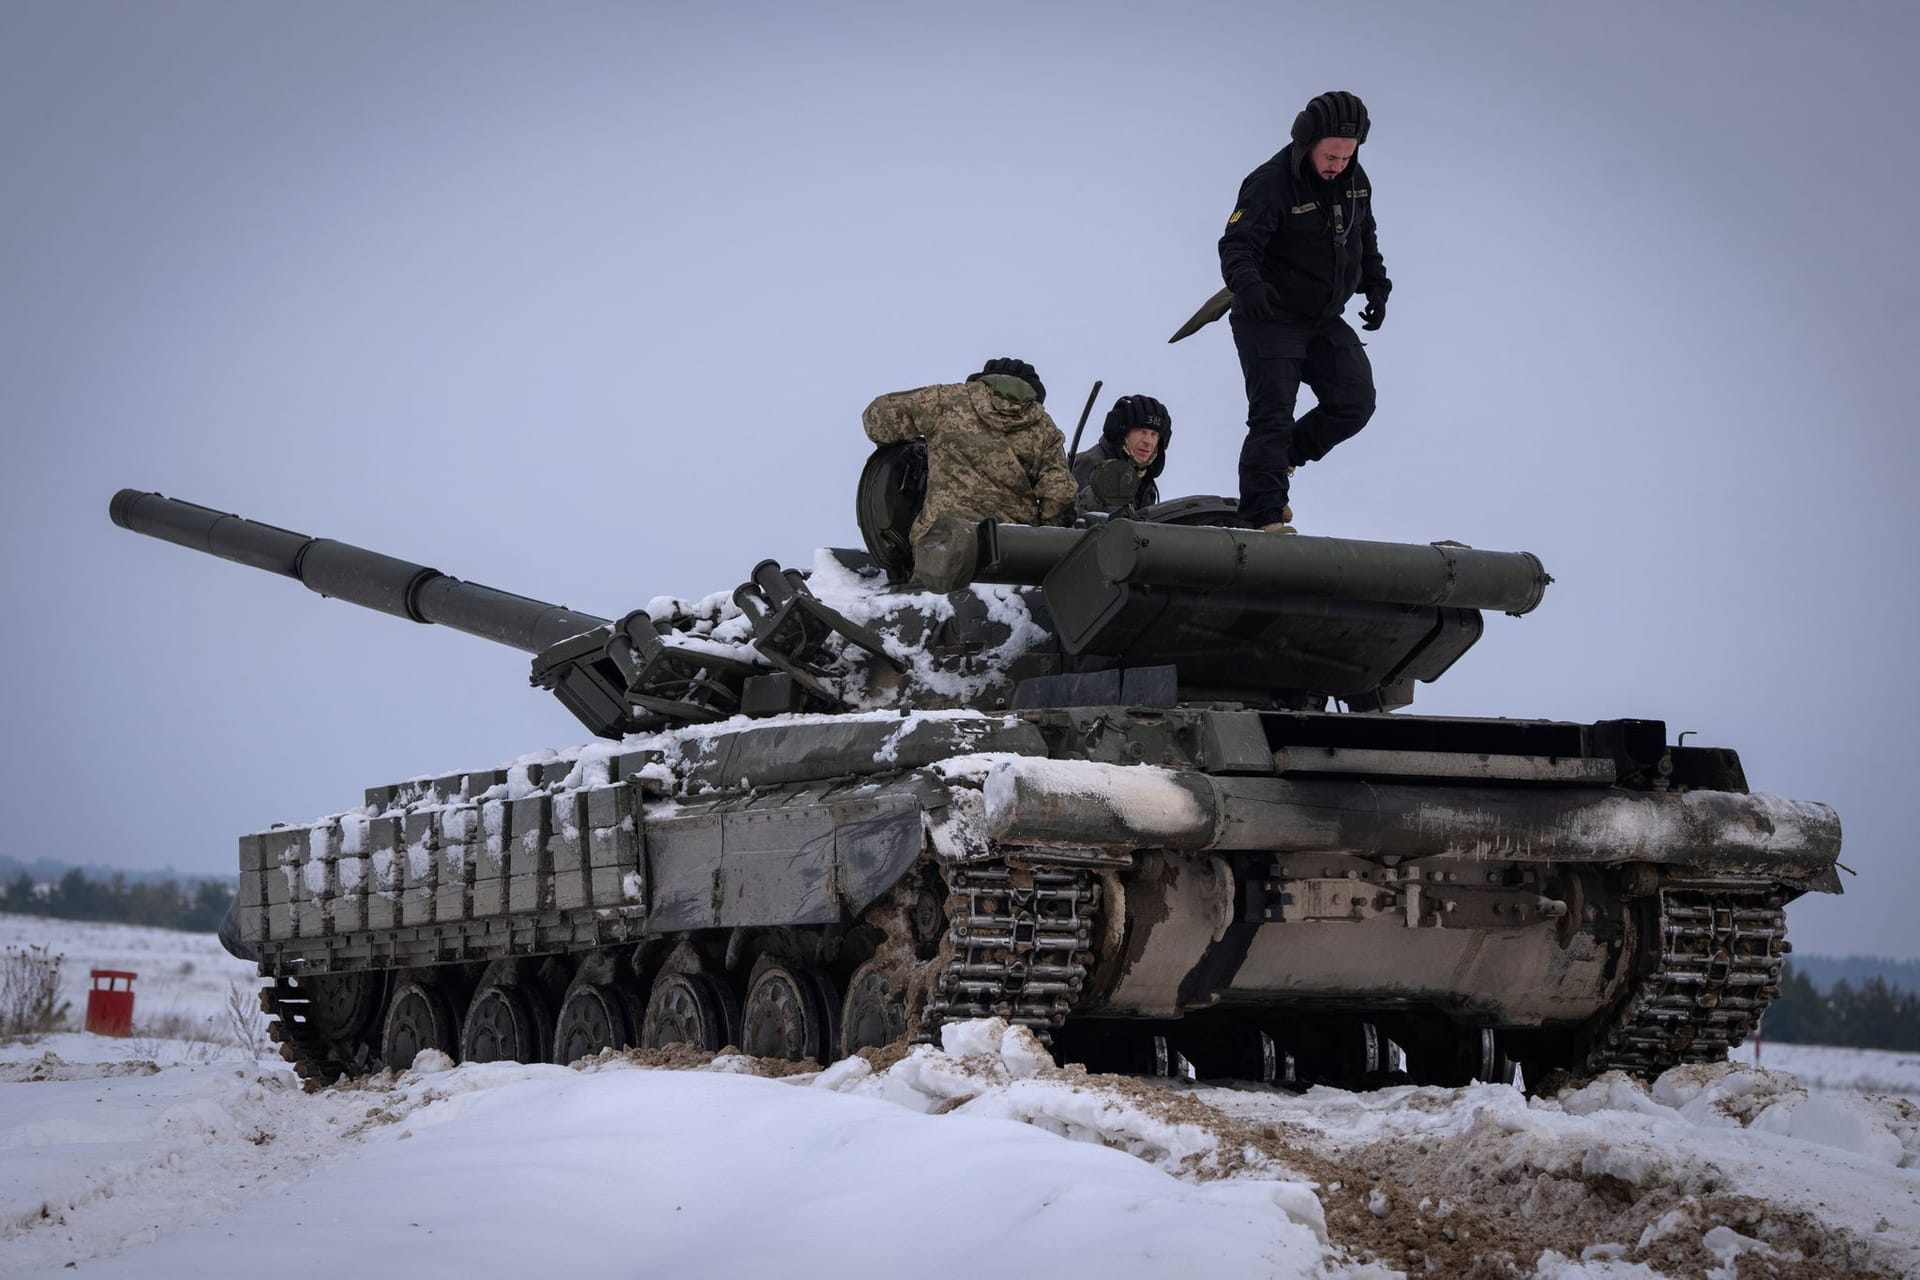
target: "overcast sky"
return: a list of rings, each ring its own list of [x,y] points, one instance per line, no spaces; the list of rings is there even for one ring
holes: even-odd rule
[[[1789,916],[1800,950],[1920,955],[1910,799],[1920,772],[1915,569],[1916,166],[1913,8],[1908,4],[819,5],[0,3],[0,387],[6,819],[0,853],[143,868],[231,871],[235,834],[348,808],[368,784],[491,764],[586,737],[512,651],[321,600],[296,585],[114,529],[107,499],[128,485],[383,550],[466,578],[613,617],[658,595],[731,590],[762,556],[805,566],[815,546],[857,544],[851,488],[867,451],[858,412],[875,393],[958,378],[996,354],[1035,362],[1068,433],[1092,380],[1164,400],[1175,426],[1162,492],[1232,492],[1246,405],[1226,325],[1171,347],[1164,339],[1219,284],[1214,245],[1242,177],[1279,147],[1304,100],[1332,87],[1361,93],[1374,121],[1365,149],[1393,295],[1385,328],[1368,337],[1381,406],[1369,429],[1294,480],[1302,532],[1535,551],[1558,580],[1533,616],[1489,619],[1488,634],[1413,710],[1545,718],[1654,717],[1740,752],[1755,788],[1835,804],[1845,821],[1849,896],[1805,899]]]

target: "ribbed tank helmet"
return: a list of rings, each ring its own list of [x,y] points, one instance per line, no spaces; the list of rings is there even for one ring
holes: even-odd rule
[[[1157,477],[1164,468],[1166,453],[1171,434],[1171,417],[1164,404],[1151,396],[1141,395],[1126,395],[1116,400],[1107,413],[1102,426],[1102,439],[1118,454],[1127,432],[1136,428],[1151,428],[1159,433],[1158,451],[1146,471],[1149,478]]]
[[[972,382],[991,374],[1004,374],[1021,379],[1033,387],[1037,402],[1044,404],[1046,391],[1034,368],[1030,363],[1011,357],[990,358],[979,371],[968,376],[966,381]]]
[[[1364,104],[1357,95],[1342,91],[1330,91],[1314,97],[1295,118],[1291,131],[1292,141],[1305,147],[1329,137],[1353,138],[1357,145],[1365,142],[1371,125]]]

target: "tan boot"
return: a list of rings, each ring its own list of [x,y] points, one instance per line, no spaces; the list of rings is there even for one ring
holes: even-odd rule
[[[1262,526],[1263,532],[1291,535],[1296,534],[1297,530],[1290,524],[1282,522],[1274,522]]]

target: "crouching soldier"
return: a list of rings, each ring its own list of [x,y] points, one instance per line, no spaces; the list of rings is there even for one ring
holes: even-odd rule
[[[941,384],[879,396],[867,406],[862,416],[866,435],[880,446],[924,438],[927,446],[927,498],[909,533],[918,564],[923,539],[936,522],[951,516],[972,522],[991,517],[1010,523],[1058,525],[1068,522],[1077,489],[1065,456],[1065,439],[1044,408],[1044,387],[1030,363],[1010,358],[995,358],[959,384]],[[915,570],[922,582],[940,591],[948,588]]]
[[[1119,398],[1107,413],[1098,443],[1074,458],[1071,470],[1080,488],[1078,502],[1080,510],[1116,512],[1129,507],[1136,511],[1160,501],[1156,479],[1165,466],[1165,452],[1171,433],[1171,419],[1163,403],[1149,396],[1130,395]],[[1102,481],[1096,484],[1095,473],[1104,464],[1120,464],[1103,468]],[[1126,480],[1125,485],[1107,476]]]

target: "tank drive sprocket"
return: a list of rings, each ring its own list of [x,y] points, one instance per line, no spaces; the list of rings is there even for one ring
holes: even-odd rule
[[[936,983],[921,1038],[930,1040],[941,1022],[996,1016],[1034,1029],[1043,1040],[1064,1021],[1083,988],[1091,961],[1100,886],[1086,869],[998,862],[975,864],[950,870],[947,904],[950,956]]]

